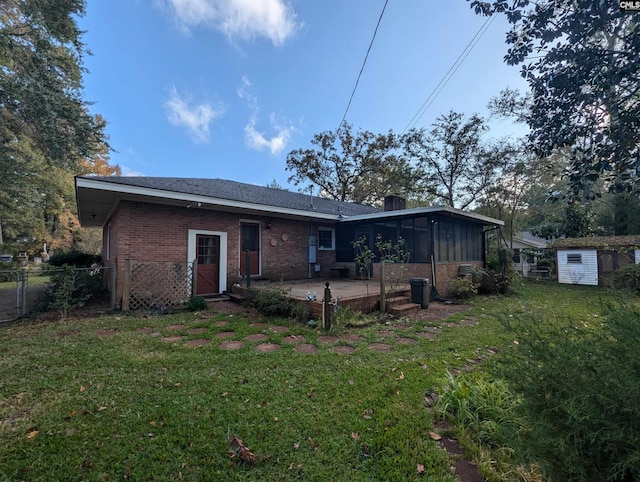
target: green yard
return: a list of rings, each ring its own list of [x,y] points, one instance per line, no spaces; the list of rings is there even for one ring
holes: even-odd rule
[[[322,340],[324,333],[284,319],[260,319],[255,315],[212,311],[164,316],[115,316],[58,322],[23,321],[0,327],[0,479],[5,480],[331,480],[454,480],[448,456],[430,436],[434,416],[425,408],[425,394],[445,381],[448,371],[483,370],[483,364],[515,340],[506,333],[501,320],[532,314],[572,320],[591,320],[599,314],[589,300],[612,296],[599,289],[540,284],[523,286],[517,295],[506,298],[477,298],[471,308],[445,321],[433,323],[404,320],[354,329],[337,326],[331,334],[338,340]],[[257,458],[253,466],[229,455],[229,438],[237,435]],[[319,350],[314,353],[297,353],[290,337],[298,335]],[[281,346],[276,352],[257,352],[256,346],[270,342]],[[246,344],[235,350],[223,350],[220,345],[233,339]],[[355,346],[354,353],[344,354],[333,351],[337,346]],[[390,344],[388,352],[370,349],[372,343]],[[187,346],[187,340],[206,340],[202,346]],[[264,334],[265,340],[248,341],[246,336]],[[360,334],[362,339],[344,340],[346,334]],[[272,331],[274,326],[287,326],[286,332]],[[180,340],[166,341],[163,337],[183,336]],[[491,476],[495,481],[509,477],[500,474]]]

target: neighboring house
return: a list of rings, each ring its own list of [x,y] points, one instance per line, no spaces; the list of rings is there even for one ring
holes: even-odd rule
[[[549,246],[556,250],[557,278],[559,283],[606,286],[615,271],[629,264],[640,263],[640,236],[633,236],[609,236],[574,238],[569,238],[554,240]]]
[[[443,206],[407,209],[402,198],[391,196],[384,201],[386,210],[276,189],[219,179],[197,179],[138,177],[82,177],[75,178],[79,218],[82,226],[103,227],[103,257],[105,264],[115,264],[117,271],[117,297],[121,299],[125,263],[173,262],[184,264],[197,262],[196,294],[206,295],[227,292],[235,282],[243,283],[248,271],[251,277],[279,280],[326,278],[334,274],[356,277],[353,242],[364,235],[372,250],[377,235],[396,243],[401,236],[410,254],[407,275],[437,279],[437,288],[445,293],[449,280],[457,275],[460,264],[483,266],[485,259],[485,231],[503,225],[502,221]]]
[[[519,233],[514,234],[513,238],[502,241],[505,247],[512,250],[512,254],[513,266],[515,270],[521,273],[523,277],[527,277],[530,273],[536,276],[540,274],[536,268],[538,260],[543,251],[547,246],[547,240],[534,236],[528,232],[524,231]]]

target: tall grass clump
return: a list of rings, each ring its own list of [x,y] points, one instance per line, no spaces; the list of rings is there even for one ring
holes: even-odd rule
[[[521,434],[515,452],[536,459],[551,480],[584,480],[617,481],[640,480],[640,384],[640,309],[630,303],[604,304],[588,319],[570,322],[560,317],[543,322],[522,316],[507,327],[514,333],[516,341],[512,348],[502,352],[496,371],[522,399],[520,407],[523,416],[527,419],[530,430]]]

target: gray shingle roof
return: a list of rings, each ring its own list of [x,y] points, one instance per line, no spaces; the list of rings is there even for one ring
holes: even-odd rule
[[[82,176],[87,179],[142,188],[149,189],[155,189],[163,191],[204,196],[232,201],[244,202],[276,207],[334,215],[352,216],[380,212],[380,209],[358,204],[333,200],[305,194],[221,179],[142,177],[116,177]]]

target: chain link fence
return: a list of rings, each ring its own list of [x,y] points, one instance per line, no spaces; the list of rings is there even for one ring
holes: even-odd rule
[[[9,270],[0,270],[0,322],[6,322],[38,312],[58,311],[63,317],[69,311],[75,309],[82,309],[88,313],[102,312],[115,307],[115,299],[108,288],[110,282],[112,284],[113,268],[97,266],[89,268],[47,268],[36,270],[25,269]]]

